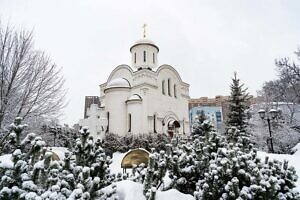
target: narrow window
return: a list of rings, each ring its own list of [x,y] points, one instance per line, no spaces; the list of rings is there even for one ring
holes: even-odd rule
[[[162,83],[162,94],[165,95],[165,80],[163,80]]]
[[[171,84],[170,86],[171,82],[169,78],[168,81],[168,95],[171,96],[171,87],[170,89]]]
[[[153,52],[153,65],[155,62],[155,54]]]
[[[131,132],[131,114],[128,114],[128,132]]]
[[[156,115],[154,113],[153,118],[153,129],[154,133],[157,133],[156,128]]]
[[[144,58],[144,62],[146,62],[146,51],[143,52],[144,56],[143,55]]]
[[[177,84],[174,84],[174,97],[177,98],[177,93],[176,88],[177,90],[176,85]]]
[[[110,121],[109,116],[110,118],[109,112],[107,112],[107,130],[106,131],[108,134],[109,130],[109,125]]]
[[[183,134],[185,134],[185,120],[183,118],[183,125],[182,123],[183,130]]]
[[[134,54],[134,62],[136,65],[136,51]]]

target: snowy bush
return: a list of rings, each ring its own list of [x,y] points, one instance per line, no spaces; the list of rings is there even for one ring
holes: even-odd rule
[[[299,194],[293,190],[297,177],[295,169],[290,166],[289,167],[287,162],[282,163],[278,161],[269,161],[267,157],[264,162],[257,157],[255,149],[247,153],[246,153],[239,148],[237,144],[229,144],[226,149],[220,149],[217,154],[215,159],[211,160],[209,164],[208,170],[205,174],[204,179],[199,180],[197,184],[197,188],[194,194],[195,198],[199,200],[212,199],[292,199],[296,199],[300,198]]]
[[[24,128],[19,118],[13,123],[11,135],[15,137],[9,137],[15,148],[12,150],[12,156],[13,166],[1,165],[0,172],[1,179],[0,182],[0,199],[42,199],[67,199],[71,200],[76,199],[117,199],[116,194],[116,186],[111,183],[115,180],[115,176],[111,175],[109,170],[110,158],[106,156],[103,150],[100,146],[100,141],[94,142],[87,129],[81,130],[81,138],[77,139],[75,152],[67,152],[63,161],[57,161],[53,160],[52,152],[45,149],[45,142],[39,137],[30,134],[21,142],[18,137]],[[24,144],[29,150],[25,151]],[[75,159],[72,158],[74,153]]]
[[[267,157],[264,161],[257,157],[256,149],[254,149],[249,141],[248,135],[243,135],[244,133],[237,129],[233,129],[237,138],[231,141],[228,137],[222,136],[212,129],[212,131],[206,132],[202,135],[194,135],[192,140],[188,141],[178,138],[174,138],[169,146],[167,144],[168,150],[162,160],[156,161],[156,165],[163,161],[168,171],[168,175],[171,180],[169,184],[162,187],[157,187],[157,183],[153,185],[149,184],[145,188],[149,199],[155,193],[151,193],[151,188],[156,187],[157,189],[166,190],[174,188],[184,193],[194,194],[195,198],[199,200],[206,199],[295,199],[300,198],[299,194],[294,190],[297,177],[295,169],[286,162],[282,163],[278,161],[270,161]],[[153,164],[147,167],[146,177],[155,174],[159,174],[159,167],[155,172],[151,171]]]
[[[166,150],[166,144],[170,142],[170,140],[167,135],[163,134],[154,133],[146,134],[139,134],[135,135],[131,134],[126,134],[125,136],[121,136],[111,133],[107,133],[109,134],[106,134],[102,144],[102,147],[112,152],[126,152],[130,150],[130,149],[143,148],[149,151],[153,148],[157,150],[158,152],[161,150]]]

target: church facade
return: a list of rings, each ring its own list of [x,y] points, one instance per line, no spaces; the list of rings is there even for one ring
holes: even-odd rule
[[[89,126],[91,134],[97,138],[103,138],[107,132],[123,135],[130,133],[134,134],[145,133],[161,133],[170,135],[171,137],[175,134],[184,134],[188,135],[190,132],[188,108],[189,92],[189,85],[182,80],[178,72],[171,65],[162,65],[158,67],[158,54],[159,50],[158,46],[148,39],[145,38],[136,42],[130,49],[132,61],[131,66],[125,65],[120,65],[115,68],[108,77],[107,81],[100,85],[100,106],[97,104],[91,104],[87,109],[86,118],[81,120],[79,124],[82,126]]]

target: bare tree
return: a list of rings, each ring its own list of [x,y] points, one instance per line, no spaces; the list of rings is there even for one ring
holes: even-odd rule
[[[0,23],[0,128],[2,128],[13,121],[14,117],[21,117],[27,122],[34,118],[42,118],[57,115],[61,109],[65,106],[65,100],[66,90],[63,89],[64,83],[64,79],[61,73],[61,69],[57,67],[45,53],[34,49],[32,32],[24,31],[25,30],[18,31],[9,27],[3,28]]]
[[[300,67],[295,62],[291,62],[289,58],[282,58],[275,61],[277,67],[278,75],[278,79],[271,81],[266,82],[263,87],[261,93],[265,98],[266,102],[285,102],[287,107],[289,110],[289,122],[293,124],[294,116],[296,111],[296,107],[300,102]],[[296,53],[300,61],[300,49]]]

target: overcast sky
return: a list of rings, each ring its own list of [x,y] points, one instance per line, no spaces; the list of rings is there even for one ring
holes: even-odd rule
[[[116,1],[76,0],[0,0],[0,18],[3,24],[11,24],[18,28],[25,28],[34,31],[35,47],[46,51],[57,65],[62,67],[68,90],[68,103],[63,121],[73,124],[83,117],[84,97],[88,95],[99,95],[99,84],[105,82],[113,69],[120,64],[130,64],[130,56],[129,48],[135,41],[142,38],[142,24],[148,23],[148,38],[154,41],[160,48],[158,59],[159,64],[169,64],[178,70],[184,81],[190,84],[190,97],[195,98],[202,96],[228,95],[230,82],[234,71],[237,71],[239,76],[254,96],[264,81],[274,79],[276,75],[274,59],[286,56],[293,56],[293,52],[300,46],[300,1],[258,0],[205,1],[197,0],[193,1],[157,0]]]

